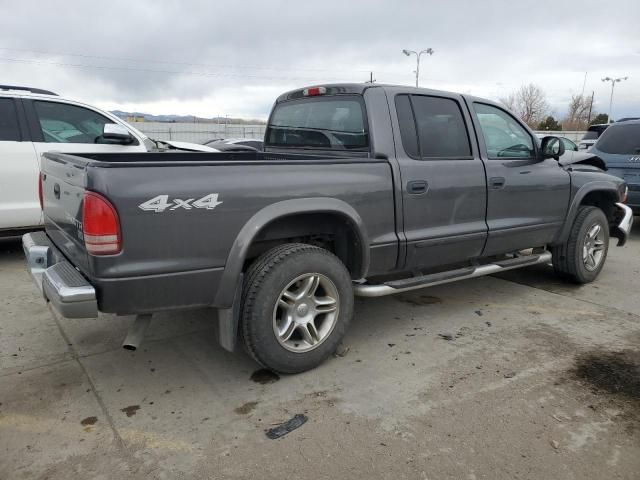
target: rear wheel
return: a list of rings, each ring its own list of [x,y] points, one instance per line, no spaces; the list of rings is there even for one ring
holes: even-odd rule
[[[567,241],[563,244],[552,248],[553,263],[555,271],[564,277],[574,282],[583,284],[591,282],[598,276],[604,265],[608,251],[609,239],[609,228],[608,221],[603,211],[596,207],[590,206],[582,206],[578,211]]]
[[[353,295],[350,275],[346,268],[336,256],[324,249],[306,244],[286,244],[275,248],[262,255],[249,269],[243,291],[241,327],[243,339],[248,353],[261,365],[276,371],[286,373],[297,373],[316,367],[334,352],[343,336],[353,314]]]

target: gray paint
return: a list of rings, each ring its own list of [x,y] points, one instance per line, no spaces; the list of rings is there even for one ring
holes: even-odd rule
[[[392,131],[396,142],[396,155],[394,161],[398,164],[397,195],[402,200],[400,214],[403,219],[403,231],[406,242],[406,258],[402,266],[409,269],[420,267],[435,267],[479,257],[486,241],[487,227],[485,222],[486,204],[486,182],[483,164],[478,151],[468,112],[465,108],[462,96],[423,89],[387,88],[388,105],[391,110]],[[405,93],[423,94],[454,99],[460,107],[471,135],[472,159],[413,159],[406,153],[402,144],[394,96]],[[429,189],[423,194],[412,194],[407,191],[407,184],[414,181],[426,181]]]
[[[562,223],[569,204],[570,176],[555,160],[523,159],[489,159],[478,118],[474,113],[474,103],[486,104],[508,112],[502,105],[483,99],[472,97],[465,97],[468,110],[471,114],[475,131],[480,133],[476,136],[486,173],[487,185],[487,204],[486,221],[489,233],[483,255],[499,254],[506,251],[522,249],[534,245],[544,245],[551,242]],[[535,156],[540,157],[538,140],[533,131],[514,117],[514,121],[521,125],[530,135],[535,151]],[[503,179],[503,185],[498,187],[491,185],[491,180],[497,178]]]
[[[363,269],[353,273],[356,278],[364,277],[370,265],[395,265],[398,245],[395,229],[392,175],[387,161],[370,159],[348,160],[289,160],[282,162],[216,162],[217,154],[189,154],[190,167],[173,162],[125,163],[118,165],[61,154],[49,154],[45,162],[47,232],[88,278],[97,286],[101,310],[116,313],[133,313],[154,311],[154,305],[162,305],[162,309],[209,305],[225,308],[232,305],[234,291],[248,247],[261,229],[277,218],[296,213],[320,212],[338,214],[358,232]],[[77,183],[86,182],[86,188],[101,193],[110,200],[118,211],[123,240],[123,250],[118,256],[87,256],[78,240],[79,231],[63,212],[72,212],[77,221],[81,221],[81,198],[77,194]],[[199,198],[209,193],[218,193],[221,204],[213,210],[183,209],[158,213],[139,210],[139,204],[161,194],[168,194],[170,198]],[[54,183],[62,186],[63,198],[68,199],[62,206],[51,194]],[[81,173],[69,185],[63,181],[72,171]],[[377,258],[375,262],[369,262],[370,248],[376,246]]]

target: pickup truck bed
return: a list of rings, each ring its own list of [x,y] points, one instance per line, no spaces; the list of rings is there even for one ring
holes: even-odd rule
[[[164,309],[204,306],[231,307],[236,284],[225,284],[225,276],[242,265],[233,265],[256,231],[272,219],[306,212],[345,212],[342,222],[357,221],[360,229],[367,225],[366,236],[358,241],[366,256],[370,247],[383,252],[368,269],[373,273],[381,273],[395,265],[397,253],[397,240],[394,227],[394,209],[391,168],[386,160],[365,158],[325,158],[309,155],[254,153],[194,153],[93,154],[78,156],[48,153],[43,166],[43,189],[47,234],[62,252],[95,287],[98,293],[98,307],[102,312],[125,314],[148,313]],[[94,256],[87,253],[82,236],[82,202],[85,189],[102,193],[115,205],[123,234],[121,252],[116,256]],[[140,205],[164,194],[171,205],[163,210],[142,210]],[[211,208],[196,208],[193,201],[214,194],[220,204]],[[288,235],[295,235],[295,225],[282,226],[292,230]],[[317,224],[318,234],[323,232],[320,217]],[[358,279],[365,275],[361,265]]]

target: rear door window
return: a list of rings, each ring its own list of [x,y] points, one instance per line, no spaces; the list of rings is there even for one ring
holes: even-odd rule
[[[458,103],[453,99],[416,95],[411,96],[413,106],[421,154],[422,158],[450,158],[471,157],[471,150],[467,130]]]
[[[397,95],[395,101],[399,124],[402,143],[405,151],[412,158],[420,158],[415,122],[411,105],[409,95]]]
[[[15,102],[12,98],[0,98],[0,141],[21,141],[21,136],[19,127]]]
[[[471,149],[467,129],[458,102],[452,99],[419,95],[398,95],[395,100],[400,129],[401,138],[405,151],[410,157],[426,159],[435,158],[471,158]]]
[[[346,96],[340,96],[308,98],[284,102],[276,105],[272,114],[265,136],[267,146],[278,147],[307,148],[329,150],[368,150],[369,141],[363,102],[360,96]]]
[[[597,149],[605,153],[613,154],[634,155],[640,154],[640,123],[632,124],[617,124],[606,129],[601,135],[596,145]]]

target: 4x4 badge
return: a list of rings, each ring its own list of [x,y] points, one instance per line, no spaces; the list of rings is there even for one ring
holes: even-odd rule
[[[152,211],[156,213],[160,213],[166,210],[174,211],[180,209],[190,210],[194,208],[212,210],[224,202],[218,201],[219,193],[211,193],[197,200],[193,198],[184,199],[175,198],[169,201],[169,195],[159,195],[139,205],[139,208],[146,211]]]

